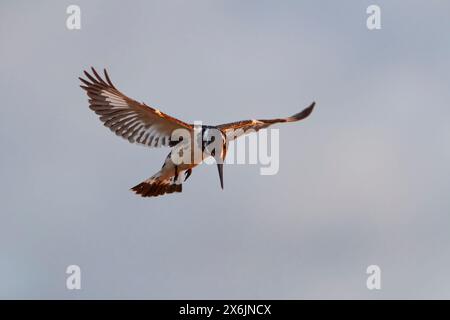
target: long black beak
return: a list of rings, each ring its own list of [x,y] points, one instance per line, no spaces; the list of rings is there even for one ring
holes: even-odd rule
[[[223,190],[223,163],[218,164],[220,163],[217,164],[220,180],[221,187]]]

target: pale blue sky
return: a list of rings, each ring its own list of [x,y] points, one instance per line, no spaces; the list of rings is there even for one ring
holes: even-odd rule
[[[2,151],[0,171],[0,298],[289,298],[450,298],[450,201],[447,193],[450,187],[450,41],[450,2],[438,1],[311,1],[23,1],[0,1],[0,82],[2,101],[0,112],[0,146]],[[274,176],[261,176],[257,165],[225,166],[225,191],[220,189],[215,168],[206,166],[196,169],[180,194],[153,199],[140,199],[127,190],[158,170],[169,150],[153,150],[129,144],[104,128],[89,108],[77,77],[89,66],[107,67],[115,85],[127,94],[188,122],[199,120],[212,124],[250,118],[288,116],[316,100],[317,108],[307,122],[280,127],[280,172]],[[82,269],[82,291],[65,290],[66,266],[77,263]],[[78,4],[82,11],[82,30],[69,32],[65,26],[67,5]],[[366,6],[375,3],[382,8],[382,30],[370,31],[366,28]],[[365,289],[367,265],[378,264],[382,271],[382,291]]]

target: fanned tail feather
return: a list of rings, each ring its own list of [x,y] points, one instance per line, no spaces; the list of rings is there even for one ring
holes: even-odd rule
[[[157,176],[156,176],[144,181],[130,189],[138,195],[140,195],[143,197],[155,197],[161,195],[168,194],[176,192],[182,192],[182,185],[174,183],[173,179],[168,179],[162,180]]]

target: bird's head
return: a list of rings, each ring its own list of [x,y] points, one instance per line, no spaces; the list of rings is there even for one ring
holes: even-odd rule
[[[217,165],[222,190],[223,188],[223,163],[224,163],[227,151],[227,144],[226,135],[219,129],[215,127],[205,127],[203,135],[203,148],[204,158],[210,157],[214,157]]]

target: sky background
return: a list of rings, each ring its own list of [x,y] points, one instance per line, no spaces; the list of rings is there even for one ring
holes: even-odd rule
[[[161,1],[0,1],[0,165],[0,298],[83,298],[202,299],[407,298],[450,298],[450,41],[450,2],[444,1]],[[318,103],[312,116],[301,123],[280,126],[280,169],[277,175],[261,176],[258,165],[229,165],[224,168],[225,189],[221,191],[215,166],[197,167],[181,193],[157,198],[139,198],[127,190],[158,171],[169,149],[151,149],[127,143],[107,130],[88,107],[87,98],[76,79],[89,66],[108,69],[113,82],[122,92],[189,123],[199,119],[210,125],[243,119],[287,116],[299,111],[313,101]],[[82,267],[82,290],[67,290],[65,269],[73,263]],[[382,30],[370,31],[366,28],[366,7],[377,3],[381,8]],[[71,31],[66,28],[66,7],[72,3],[81,6],[81,30]],[[381,291],[366,289],[366,267],[372,264],[381,266]]]

